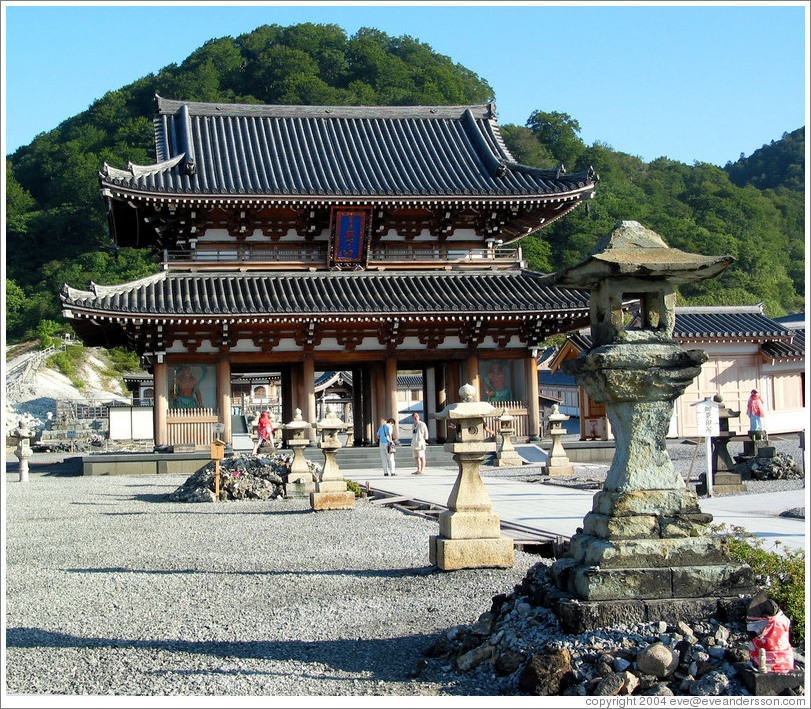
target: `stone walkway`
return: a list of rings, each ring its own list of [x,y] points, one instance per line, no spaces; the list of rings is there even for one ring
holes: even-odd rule
[[[504,522],[509,522],[557,536],[570,538],[582,524],[583,518],[591,509],[595,490],[580,490],[555,484],[533,483],[487,476],[483,470],[483,479],[491,499],[494,513]],[[754,495],[724,496],[700,500],[701,510],[714,516],[714,523],[741,527],[763,539],[767,549],[777,542],[789,549],[807,549],[806,520],[778,516],[781,511],[800,506],[800,501],[808,497],[807,489]],[[343,476],[364,486],[368,482],[372,488],[387,493],[442,506],[446,505],[457,474],[446,469],[427,468],[423,476],[413,476],[410,469],[395,477],[384,477],[381,472],[367,470],[341,470]]]

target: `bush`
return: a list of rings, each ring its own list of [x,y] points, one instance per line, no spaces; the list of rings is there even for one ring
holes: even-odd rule
[[[764,549],[762,539],[740,527],[721,525],[713,529],[722,535],[722,541],[732,558],[747,564],[753,571],[759,582],[763,584],[768,595],[780,608],[791,622],[791,640],[794,647],[803,647],[805,642],[805,554],[803,550],[791,550],[787,549],[772,551]]]
[[[60,329],[60,324],[54,321],[45,319],[39,322],[36,328],[36,337],[37,335],[39,349],[43,350],[46,349],[55,343],[53,337]]]
[[[48,358],[48,365],[56,369],[68,378],[72,378],[75,374],[77,369],[77,364],[82,361],[84,353],[84,347],[79,344],[66,345],[65,351],[58,352]]]
[[[356,498],[360,497],[362,493],[362,490],[360,486],[357,482],[349,480],[345,480],[347,486],[347,490],[353,492]]]
[[[113,348],[106,350],[114,371],[113,377],[123,373],[135,372],[140,369],[140,358],[136,352],[129,351],[121,347]]]

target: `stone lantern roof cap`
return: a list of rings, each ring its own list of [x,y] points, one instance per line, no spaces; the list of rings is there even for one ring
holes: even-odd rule
[[[442,411],[436,414],[436,418],[443,419],[456,420],[494,416],[500,416],[506,412],[505,408],[499,409],[495,408],[488,402],[474,400],[475,389],[471,384],[467,383],[458,389],[461,401],[456,403],[451,404]]]
[[[580,263],[558,273],[555,279],[555,284],[577,289],[593,289],[599,282],[609,278],[630,277],[648,279],[663,279],[675,284],[685,284],[716,276],[734,261],[733,256],[705,256],[685,252],[668,246],[660,235],[634,221],[620,221],[615,228],[598,241],[592,254]]]

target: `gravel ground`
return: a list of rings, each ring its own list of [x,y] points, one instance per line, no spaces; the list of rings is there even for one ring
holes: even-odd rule
[[[510,592],[539,557],[517,551],[514,568],[439,572],[428,564],[428,538],[437,532],[436,521],[358,500],[356,510],[313,512],[305,499],[209,504],[169,503],[163,497],[184,482],[185,476],[74,477],[33,473],[25,485],[6,472],[6,692],[10,695],[37,695],[43,707],[53,695],[262,696],[487,696],[488,687],[465,675],[433,668],[418,678],[412,676],[423,651],[451,626],[473,622],[490,607],[493,595]]]

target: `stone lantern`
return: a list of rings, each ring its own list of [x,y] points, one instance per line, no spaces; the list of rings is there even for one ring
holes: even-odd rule
[[[698,374],[708,355],[702,350],[685,350],[671,339],[675,320],[675,286],[715,276],[732,263],[732,256],[706,257],[669,248],[660,236],[633,221],[625,221],[600,240],[590,258],[556,275],[555,285],[590,291],[590,319],[593,348],[563,366],[597,403],[604,403],[616,440],[616,451],[602,490],[596,496],[580,532],[572,538],[569,554],[554,563],[551,571],[557,587],[580,600],[616,602],[616,619],[644,618],[652,605],[660,612],[681,613],[683,618],[706,616],[708,608],[754,590],[752,569],[728,558],[718,537],[708,532],[712,516],[701,512],[695,491],[688,490],[681,476],[674,468],[667,452],[666,436],[675,401]],[[626,330],[624,304],[637,299],[640,303],[640,328]],[[578,600],[567,609],[580,619],[571,626],[582,628],[593,609]],[[609,605],[599,609],[602,622],[611,617]]]
[[[499,433],[500,443],[496,455],[496,465],[500,467],[521,467],[524,463],[524,461],[515,449],[512,438],[515,433],[515,416],[505,413],[498,418],[499,426]]]
[[[15,455],[18,459],[19,463],[19,482],[27,482],[29,478],[29,459],[32,454],[32,450],[30,446],[30,441],[36,437],[36,433],[30,429],[24,419],[20,419],[17,429],[14,430],[13,436],[17,438],[18,442],[15,449]]]
[[[485,417],[504,414],[488,403],[474,400],[475,388],[467,383],[459,389],[461,402],[452,404],[435,416],[455,425],[456,441],[444,444],[445,450],[453,453],[459,468],[459,472],[447,503],[448,510],[439,515],[439,535],[431,536],[429,542],[429,561],[443,570],[489,567],[511,567],[514,563],[514,540],[500,534],[500,518],[493,514],[491,501],[480,475],[480,467],[486,455],[494,451],[495,443],[485,441]]]
[[[548,418],[550,425],[550,435],[552,439],[552,444],[549,455],[549,458],[543,469],[544,474],[551,477],[558,476],[570,476],[574,474],[574,468],[569,460],[562,443],[562,438],[565,433],[565,429],[562,424],[570,418],[559,412],[559,404],[553,404],[552,411]]]
[[[288,444],[294,453],[288,478],[287,491],[288,496],[306,496],[315,491],[315,481],[304,453],[304,449],[309,445],[310,441],[308,433],[313,425],[303,420],[301,410],[296,408],[293,420],[284,425],[284,429],[290,432]]]
[[[324,455],[324,462],[321,480],[316,483],[316,491],[310,494],[311,506],[314,510],[333,509],[353,509],[355,505],[355,497],[353,492],[347,490],[347,485],[340,472],[336,458],[337,451],[343,446],[338,435],[346,430],[346,425],[331,409],[322,420],[314,424],[319,438],[319,445]]]

